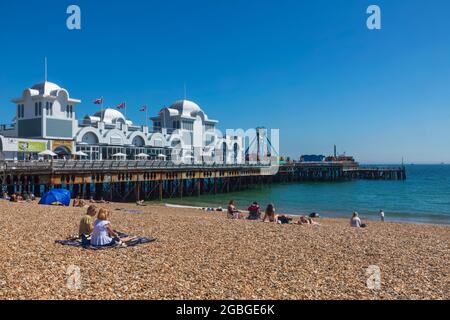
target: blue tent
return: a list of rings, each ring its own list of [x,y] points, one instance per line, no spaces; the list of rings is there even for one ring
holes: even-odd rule
[[[61,189],[53,189],[43,195],[39,203],[39,204],[44,205],[59,205],[70,206],[71,194],[69,190]]]

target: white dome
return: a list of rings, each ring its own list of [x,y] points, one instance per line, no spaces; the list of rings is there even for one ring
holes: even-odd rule
[[[109,124],[114,124],[118,122],[121,122],[125,124],[132,124],[132,122],[131,121],[127,121],[125,117],[120,111],[111,108],[107,108],[102,110],[95,113],[93,116],[104,120],[102,121]]]
[[[191,101],[187,100],[179,100],[172,104],[169,108],[170,109],[175,109],[179,111],[181,115],[194,117],[200,112],[202,112],[201,108],[195,103]]]
[[[39,92],[40,95],[56,95],[56,93],[57,91],[62,89],[61,87],[54,83],[46,81],[47,82],[40,83],[35,85],[30,88]]]

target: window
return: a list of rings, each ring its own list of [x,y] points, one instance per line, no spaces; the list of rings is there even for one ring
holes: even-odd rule
[[[39,102],[39,106],[38,111],[39,116],[43,115],[42,114],[42,102]]]
[[[35,102],[35,116],[39,115],[38,114],[38,102]]]
[[[73,105],[70,105],[70,118],[73,118]]]
[[[49,103],[50,109],[50,113],[49,111],[51,117],[52,115],[53,117],[53,103],[51,102]]]
[[[184,121],[183,124],[183,129],[192,131],[193,129],[193,123],[191,122]]]
[[[67,105],[66,108],[66,117],[69,118],[69,105]]]
[[[20,109],[19,110],[19,117],[24,118],[24,104],[19,105]]]

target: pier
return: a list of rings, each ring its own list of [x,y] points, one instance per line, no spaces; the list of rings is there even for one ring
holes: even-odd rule
[[[179,198],[196,195],[224,193],[245,190],[255,186],[280,182],[325,181],[340,181],[360,179],[401,180],[407,179],[404,167],[379,168],[375,167],[361,167],[355,162],[288,163],[278,167],[269,165],[253,164],[202,165],[190,164],[177,165],[169,161],[154,160],[118,161],[109,160],[105,161],[89,161],[55,160],[46,162],[12,162],[6,161],[0,162],[0,181],[2,188],[10,194],[17,192],[32,192],[37,196],[53,188],[64,188],[70,190],[74,197],[90,198],[121,202],[141,200],[161,200],[165,198]]]
[[[394,167],[372,167],[360,166],[357,162],[351,161],[347,162],[343,161],[333,161],[331,162],[299,162],[282,165],[278,173],[275,177],[275,181],[282,182],[320,181],[342,181],[358,179],[371,180],[406,180],[406,171],[404,166]]]

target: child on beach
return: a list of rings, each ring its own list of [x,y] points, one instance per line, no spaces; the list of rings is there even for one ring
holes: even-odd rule
[[[86,243],[91,235],[93,230],[93,225],[94,219],[97,213],[97,209],[95,205],[90,205],[88,208],[86,213],[80,221],[79,230],[79,235],[81,238],[83,243]]]
[[[129,237],[120,239],[117,233],[113,229],[111,225],[110,221],[108,221],[111,215],[109,210],[105,208],[101,208],[98,213],[97,219],[94,223],[94,225],[90,243],[94,246],[106,246],[123,245],[123,243],[128,241],[134,239],[134,237]]]
[[[275,208],[273,204],[269,204],[267,207],[263,218],[263,222],[265,222],[267,218],[269,222],[275,223],[277,222],[277,218],[275,214]]]

